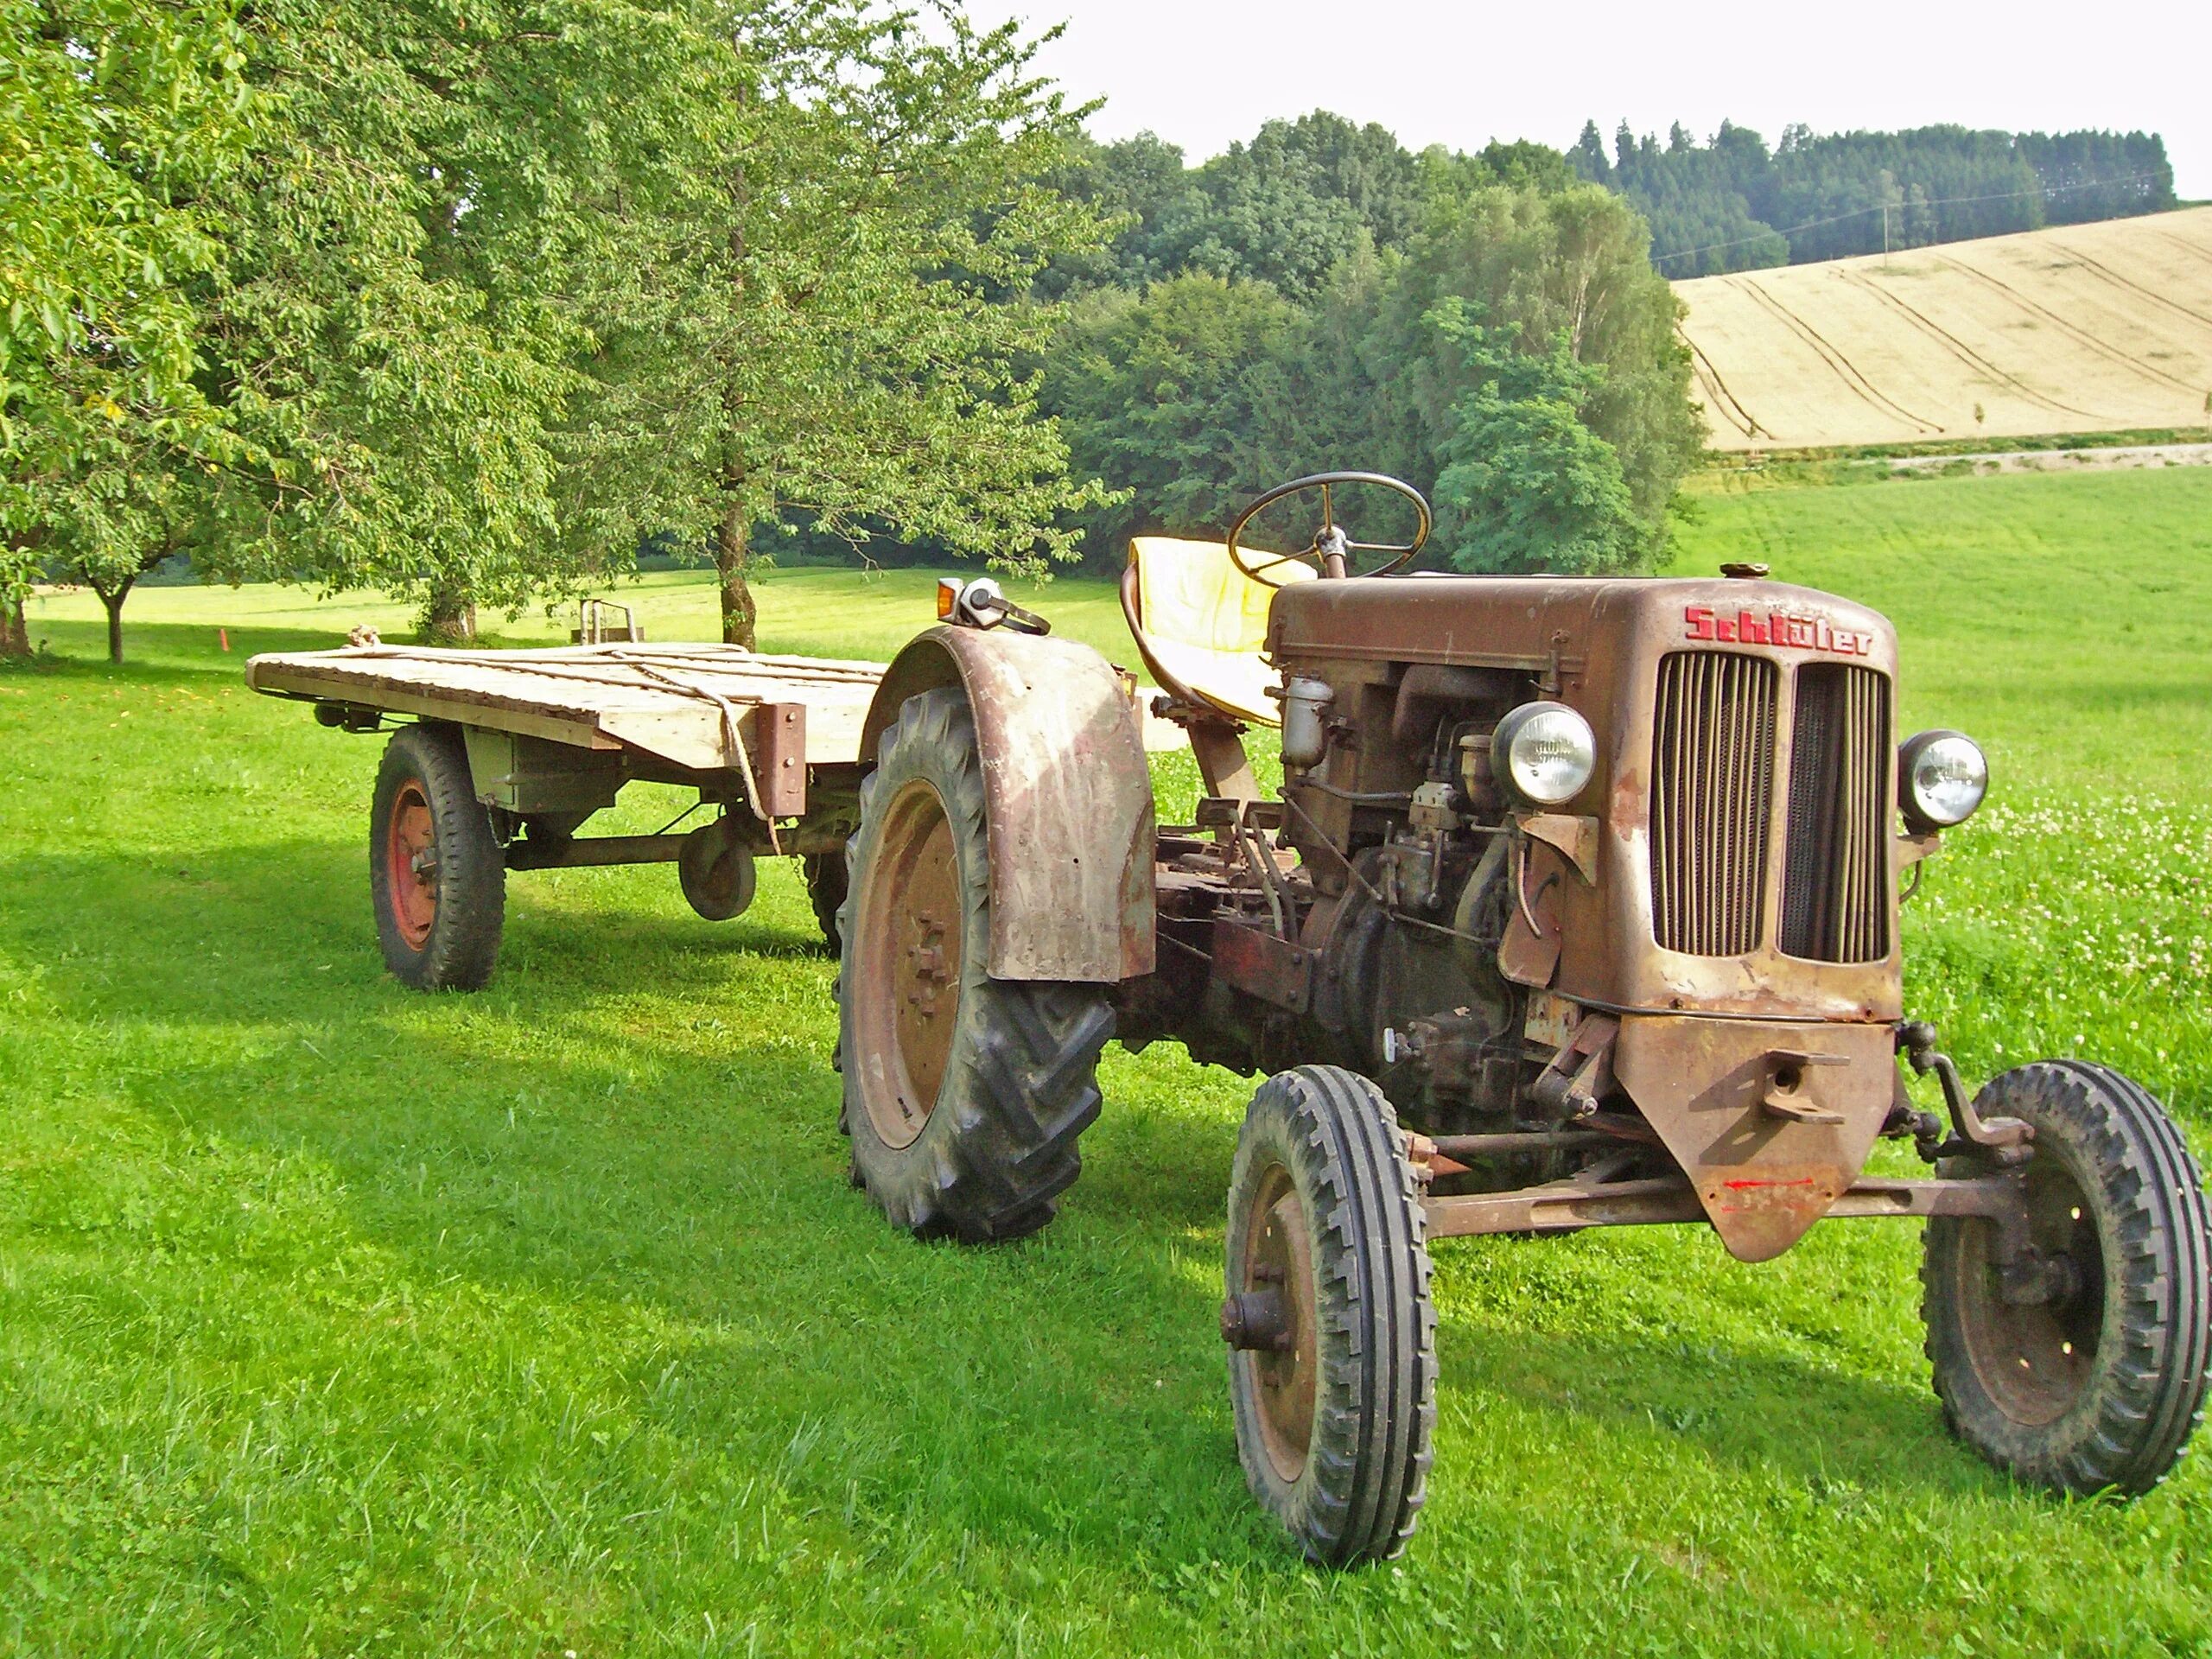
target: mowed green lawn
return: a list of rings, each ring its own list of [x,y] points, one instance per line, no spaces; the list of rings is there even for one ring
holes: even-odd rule
[[[1215,1335],[1224,1188],[1248,1083],[1158,1048],[1106,1061],[1107,1105],[1060,1221],[1035,1242],[981,1251],[911,1244],[845,1184],[830,982],[795,879],[773,869],[752,913],[720,927],[692,918],[664,869],[516,876],[500,976],[475,998],[409,995],[382,976],[368,912],[363,839],[376,747],[242,690],[243,650],[317,644],[397,611],[274,590],[163,590],[131,600],[131,666],[111,671],[87,600],[41,601],[31,622],[67,660],[0,683],[0,1651],[41,1654],[2072,1653],[2212,1653],[2212,1444],[2138,1504],[2063,1503],[2012,1486],[1945,1439],[1919,1352],[1914,1228],[1838,1223],[1776,1264],[1745,1269],[1688,1228],[1439,1247],[1443,1374],[1430,1508],[1402,1564],[1335,1578],[1303,1568],[1244,1495]],[[2212,471],[1945,480],[1702,498],[1681,568],[1745,556],[1885,607],[1904,630],[1907,721],[1974,731],[1996,757],[1997,800],[1932,868],[1911,918],[1913,1007],[1941,1020],[1972,1074],[2048,1052],[2101,1055],[2145,1076],[2212,1150]],[[838,654],[883,653],[925,620],[927,578],[785,572],[763,586],[764,644]],[[1106,588],[1063,581],[1033,602],[1102,645],[1119,634]],[[645,585],[652,637],[705,632],[708,592],[695,576]],[[654,828],[673,793],[638,791],[621,826]]]

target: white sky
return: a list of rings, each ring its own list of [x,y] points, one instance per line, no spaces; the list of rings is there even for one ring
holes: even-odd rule
[[[1593,117],[1608,140],[1623,115],[1638,132],[1664,132],[1677,118],[1702,140],[1726,117],[1774,142],[1784,124],[1802,120],[1817,130],[1887,129],[1945,122],[2006,130],[2137,129],[2164,133],[2183,200],[2212,198],[2212,9],[2202,0],[2150,0],[2130,5],[1967,4],[1948,0],[1699,8],[1612,0],[1506,5],[1421,0],[969,0],[979,22],[1018,16],[1039,29],[1065,19],[1068,31],[1041,54],[1039,66],[1076,95],[1107,99],[1092,130],[1110,139],[1149,128],[1200,161],[1253,132],[1264,119],[1325,107],[1357,122],[1379,121],[1415,150],[1434,142],[1471,151],[1492,139],[1527,137],[1563,149]]]

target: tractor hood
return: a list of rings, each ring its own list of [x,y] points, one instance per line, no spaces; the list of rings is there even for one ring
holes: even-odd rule
[[[1620,1013],[1889,1023],[1901,1015],[1893,851],[1895,632],[1878,613],[1827,594],[1764,580],[1419,576],[1311,582],[1282,591],[1271,608],[1269,653],[1287,672],[1372,684],[1421,663],[1509,671],[1529,698],[1553,698],[1581,712],[1598,736],[1598,767],[1580,796],[1560,807],[1529,853],[1523,914],[1512,922],[1503,954],[1509,976]]]

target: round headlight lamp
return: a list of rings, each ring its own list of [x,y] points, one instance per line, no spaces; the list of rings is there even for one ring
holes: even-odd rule
[[[1967,819],[1983,802],[1989,781],[1986,758],[1976,744],[1959,732],[1941,729],[1920,733],[1904,742],[1899,750],[1898,800],[1904,817],[1910,829],[1922,833],[1954,826]]]
[[[1558,702],[1537,702],[1516,708],[1499,722],[1491,739],[1491,773],[1515,800],[1527,806],[1555,807],[1572,800],[1589,783],[1596,765],[1596,741],[1589,722],[1575,710]]]

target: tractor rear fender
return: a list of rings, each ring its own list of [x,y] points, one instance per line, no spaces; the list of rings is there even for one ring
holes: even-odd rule
[[[939,625],[912,639],[888,666],[866,717],[859,753],[863,764],[873,764],[880,739],[908,698],[941,686],[961,685],[973,711],[985,779],[991,913],[988,972],[1001,979],[1113,982],[1151,973],[1154,964],[1154,809],[1135,706],[1122,677],[1096,651],[1071,640]]]

